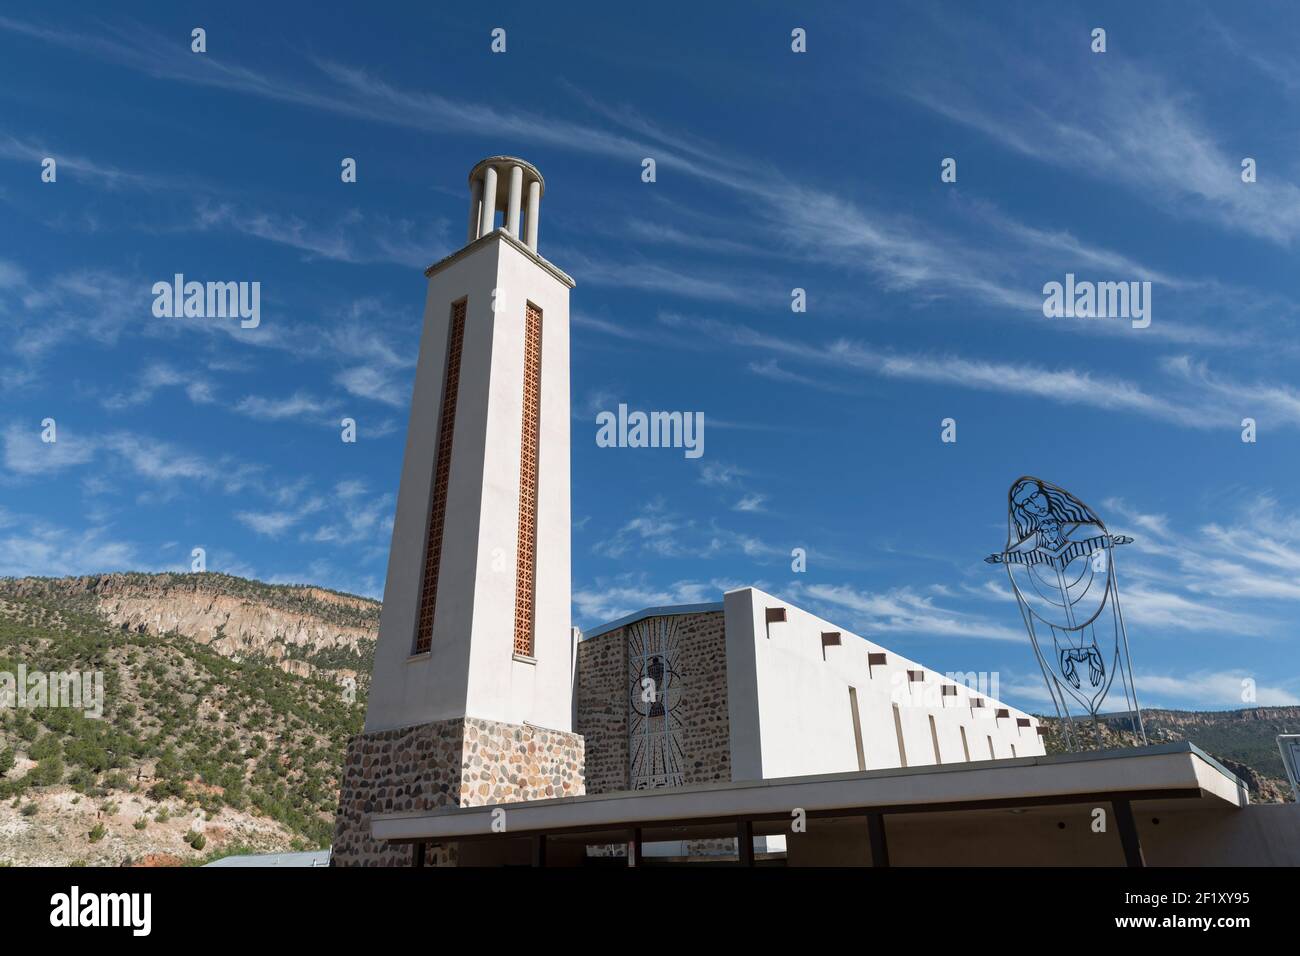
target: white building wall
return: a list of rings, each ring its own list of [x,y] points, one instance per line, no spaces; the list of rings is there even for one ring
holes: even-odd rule
[[[742,588],[724,595],[733,780],[740,780],[852,771],[859,768],[848,688],[855,687],[866,770],[901,767],[895,721],[895,703],[901,726],[908,767],[936,764],[934,738],[938,737],[940,763],[963,762],[961,731],[965,727],[972,761],[988,760],[988,737],[993,737],[995,757],[1031,756],[1045,753],[1036,718],[982,694],[812,614],[754,588]],[[765,624],[767,608],[784,608],[787,621]],[[822,632],[841,632],[840,645],[822,648]],[[886,664],[868,667],[868,653],[885,653]],[[925,681],[909,681],[907,671],[924,671]],[[945,684],[956,689],[956,696],[942,696],[940,689]],[[971,699],[983,699],[983,708],[972,708]],[[996,719],[997,709],[1006,709],[1009,717]],[[1029,719],[1029,727],[1017,727],[1017,719]]]
[[[499,231],[473,243],[430,276],[365,732],[467,716],[567,730],[572,726],[572,646],[570,618],[569,379],[568,286],[534,255]],[[514,659],[513,642],[522,414],[524,309],[529,301],[543,310],[542,363],[534,663]],[[430,653],[412,656],[443,387],[451,304],[468,298],[435,622]]]
[[[514,723],[528,722],[553,729],[572,729],[570,441],[568,286],[541,267],[517,245],[503,241],[498,244],[496,342],[493,352],[486,434],[493,437],[485,449],[482,504],[478,538],[479,568],[474,600],[474,624],[479,633],[471,650],[467,714]],[[523,398],[525,308],[529,301],[542,311],[542,336],[534,662],[516,660],[513,654],[516,548],[518,529]]]

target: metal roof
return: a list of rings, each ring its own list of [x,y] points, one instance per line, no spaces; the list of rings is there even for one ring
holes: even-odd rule
[[[205,865],[205,867],[328,867],[332,850],[327,849],[314,851],[227,856]]]

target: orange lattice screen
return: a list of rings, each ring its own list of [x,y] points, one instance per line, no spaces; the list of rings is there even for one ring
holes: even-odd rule
[[[542,313],[530,302],[526,308],[524,347],[524,380],[521,446],[520,497],[517,542],[517,563],[515,609],[514,653],[529,657],[534,656],[534,624],[540,396]]]
[[[427,529],[425,555],[414,654],[430,651],[447,503],[451,459],[467,301],[463,300],[452,305],[442,401],[438,429],[438,436]]]

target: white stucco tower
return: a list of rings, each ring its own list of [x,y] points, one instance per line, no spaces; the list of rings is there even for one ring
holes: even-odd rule
[[[332,866],[423,864],[426,852],[374,839],[370,821],[379,813],[518,802],[585,793],[583,738],[572,731],[575,634],[570,625],[570,413],[568,296],[574,281],[537,253],[543,178],[534,166],[516,157],[492,156],[471,170],[467,244],[427,269],[427,298],[365,729],[348,743],[333,841]],[[455,851],[433,845],[429,862],[453,862]]]
[[[467,244],[426,270],[428,289],[366,727],[367,733],[465,716],[565,731],[571,730],[573,639],[570,624],[570,411],[568,297],[574,281],[537,253],[543,177],[533,165],[516,157],[492,156],[471,170]]]

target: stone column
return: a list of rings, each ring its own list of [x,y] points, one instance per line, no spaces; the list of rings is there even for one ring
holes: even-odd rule
[[[510,175],[506,227],[511,236],[518,238],[519,234],[523,173],[522,167],[516,164],[510,167]]]
[[[496,206],[497,182],[497,170],[489,165],[484,171],[481,214],[479,236],[482,237],[494,231]]]
[[[475,179],[471,186],[471,200],[469,210],[467,243],[472,242],[480,236],[478,230],[481,216],[480,207],[483,195],[483,180]]]
[[[538,236],[538,223],[541,189],[541,183],[534,178],[529,185],[529,192],[527,218],[526,226],[527,230],[526,244],[532,251],[537,252]]]

